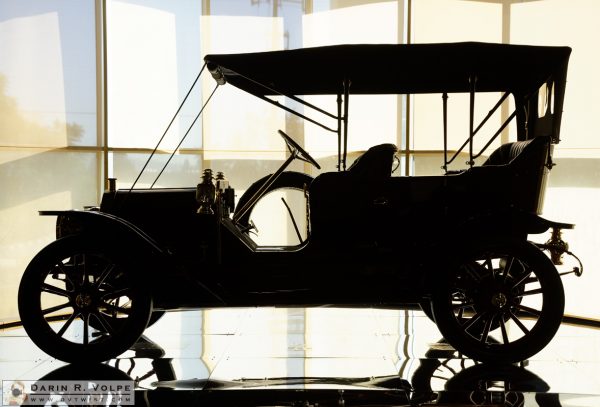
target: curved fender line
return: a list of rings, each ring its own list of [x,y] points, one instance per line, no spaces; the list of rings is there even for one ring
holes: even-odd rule
[[[45,211],[39,211],[39,216],[59,216],[63,215],[76,218],[87,224],[94,223],[102,223],[102,227],[118,229],[127,233],[132,233],[151,246],[153,250],[159,254],[165,255],[169,254],[164,250],[147,234],[135,225],[117,216],[109,214],[103,212],[91,211],[65,210],[49,210]]]
[[[576,225],[551,221],[541,217],[535,213],[528,212],[520,210],[512,209],[498,212],[492,212],[472,218],[462,223],[462,227],[467,230],[479,227],[487,228],[501,225],[505,229],[507,224],[513,225],[522,231],[531,234],[539,234],[545,232],[549,229],[555,227],[563,229],[573,229]]]
[[[152,250],[158,255],[165,256],[170,256],[170,253],[163,249],[148,235],[142,230],[135,225],[117,216],[102,212],[92,211],[66,210],[48,210],[39,212],[39,216],[70,216],[75,217],[88,224],[93,223],[97,224],[101,222],[105,228],[111,228],[120,230],[138,237],[141,241],[149,245]],[[204,284],[199,282],[200,286],[210,295],[223,304],[228,304],[221,296]]]

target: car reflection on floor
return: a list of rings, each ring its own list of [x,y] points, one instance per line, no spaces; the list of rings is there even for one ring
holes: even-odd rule
[[[591,406],[600,405],[600,333],[594,330],[564,325],[547,349],[530,360],[517,365],[485,365],[462,357],[441,339],[435,325],[420,311],[386,311],[370,309],[298,309],[261,308],[171,312],[152,326],[131,350],[105,364],[80,366],[63,364],[42,354],[19,329],[4,329],[0,337],[0,375],[3,380],[134,380],[136,387],[136,405],[185,405],[189,404],[250,406],[383,405],[436,405]]]

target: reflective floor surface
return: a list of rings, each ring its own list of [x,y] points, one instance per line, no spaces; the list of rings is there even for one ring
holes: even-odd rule
[[[578,326],[563,325],[554,339],[543,351],[521,365],[489,366],[463,358],[444,342],[433,323],[419,311],[386,311],[371,309],[338,309],[332,308],[296,309],[261,308],[170,312],[149,329],[133,349],[106,364],[78,367],[52,359],[37,348],[20,328],[3,329],[0,333],[0,379],[5,381],[22,380],[134,380],[136,385],[135,404],[143,406],[171,405],[250,406],[376,406],[433,405],[442,406],[488,405],[496,406],[600,406],[600,331]]]

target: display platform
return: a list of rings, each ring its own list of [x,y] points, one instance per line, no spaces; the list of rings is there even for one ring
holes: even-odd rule
[[[457,406],[474,405],[509,406],[600,406],[600,330],[580,326],[563,324],[552,342],[536,356],[518,365],[485,365],[462,357],[443,341],[433,323],[421,311],[323,308],[254,308],[169,312],[146,331],[144,337],[129,351],[103,365],[69,365],[51,358],[38,349],[19,326],[0,330],[0,378],[5,381],[52,380],[133,380],[136,386],[135,405],[146,406],[171,405],[251,406],[393,406],[418,405]]]

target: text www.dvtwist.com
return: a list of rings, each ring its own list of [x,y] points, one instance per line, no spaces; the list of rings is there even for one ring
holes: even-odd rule
[[[27,404],[36,404],[56,403],[60,402],[67,403],[78,403],[93,404],[104,403],[109,401],[113,404],[120,404],[129,403],[134,400],[130,397],[121,397],[112,395],[110,396],[90,396],[74,395],[70,396],[60,395],[29,395],[27,399]]]

